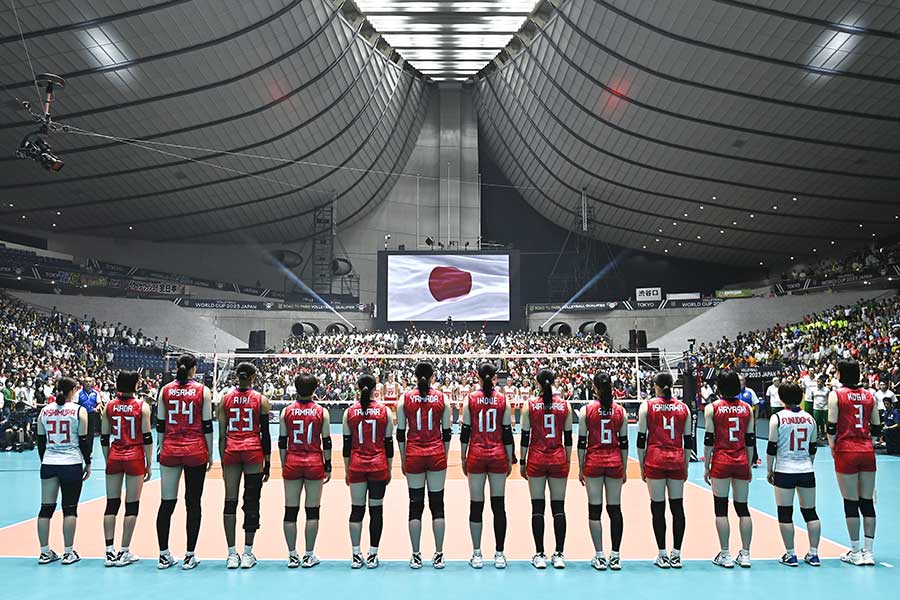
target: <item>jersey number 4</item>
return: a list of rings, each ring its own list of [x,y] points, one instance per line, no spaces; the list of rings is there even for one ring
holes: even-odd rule
[[[671,440],[676,440],[675,423],[675,417],[673,416],[670,417],[662,416],[663,429],[669,431]]]

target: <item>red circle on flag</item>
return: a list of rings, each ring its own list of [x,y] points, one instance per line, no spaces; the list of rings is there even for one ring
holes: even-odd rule
[[[472,274],[454,267],[440,266],[434,268],[429,275],[429,290],[434,299],[439,302],[468,295],[471,291],[472,287]]]

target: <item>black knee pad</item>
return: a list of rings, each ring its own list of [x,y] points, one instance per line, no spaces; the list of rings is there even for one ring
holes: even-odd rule
[[[106,516],[113,516],[117,515],[121,506],[121,498],[107,498],[106,508],[104,514]]]
[[[602,504],[588,504],[588,519],[591,521],[597,521],[601,520],[602,514]],[[612,507],[608,505],[608,512]]]
[[[139,512],[140,501],[136,501],[132,502],[126,502],[125,505],[125,513],[124,513],[126,517],[134,517],[138,516]]]
[[[621,504],[607,504],[606,508],[610,519],[620,518],[622,517]],[[599,521],[599,514],[598,519]],[[590,511],[590,505],[589,508]]]
[[[429,508],[433,519],[441,519],[445,518],[444,491],[440,490],[441,491],[428,492],[428,498]]]
[[[255,474],[249,474],[245,476],[242,510],[244,514],[244,519],[243,528],[245,532],[252,532],[259,529],[260,521],[260,500],[262,488],[263,473],[257,473]]]
[[[380,500],[385,497],[387,481],[378,481],[376,482],[369,482],[368,487],[368,496],[370,500]]]
[[[544,499],[531,499],[532,509],[532,516],[539,516],[543,517],[545,513],[546,503]]]
[[[779,523],[789,524],[793,523],[793,506],[778,506],[777,511],[778,519]]]
[[[816,507],[810,508],[801,508],[801,513],[804,521],[808,523],[814,521],[818,521],[819,517],[817,514]]]
[[[42,504],[38,514],[38,518],[51,519],[56,509],[56,502],[53,503],[48,503]]]
[[[876,513],[874,503],[872,498],[859,498],[859,510],[863,517],[868,518],[872,518],[876,517]]]
[[[319,520],[320,516],[320,509],[319,505],[314,507],[305,507],[305,513],[307,521],[315,521]]]
[[[364,517],[366,508],[365,505],[352,505],[349,520],[352,523],[361,523]]]
[[[174,512],[177,502],[174,498],[170,500],[162,500],[160,504],[159,514],[167,517],[171,517]]]
[[[724,497],[714,496],[714,513],[716,517],[728,517],[728,497]]]
[[[493,496],[490,498],[490,502],[492,513],[495,515],[502,513],[505,513],[505,496]]]
[[[860,513],[860,502],[857,500],[852,500],[844,499],[845,518],[858,518]]]
[[[66,505],[62,506],[62,512],[64,517],[77,517],[77,504],[73,505],[66,506]]]
[[[564,515],[565,513],[565,500],[551,500],[551,513],[553,516]]]
[[[379,505],[371,506],[370,504],[369,509],[370,518],[378,518],[383,516],[383,505]]]
[[[749,517],[751,516],[747,502],[740,502],[734,501],[733,503],[735,510],[738,517]]]
[[[409,488],[409,521],[420,520],[421,521],[425,506],[425,488]]]
[[[238,499],[230,500],[226,499],[224,502],[223,516],[236,516],[238,505]]]
[[[285,505],[283,522],[290,523],[296,523],[298,519],[299,510],[299,506],[290,507]]]
[[[483,519],[483,513],[485,502],[483,501],[470,501],[470,508],[469,521],[473,523],[481,523]]]

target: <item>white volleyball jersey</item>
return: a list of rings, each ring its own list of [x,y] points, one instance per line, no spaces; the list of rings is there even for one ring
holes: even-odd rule
[[[802,410],[784,410],[777,413],[778,425],[778,438],[775,471],[782,473],[805,473],[813,471],[813,464],[809,451],[810,445],[816,443],[816,422],[810,414]]]
[[[79,432],[79,413],[81,408],[76,402],[69,402],[63,405],[51,403],[41,410],[39,419],[46,433],[47,444],[42,463],[49,465],[63,465],[80,464],[84,461],[78,442]]]

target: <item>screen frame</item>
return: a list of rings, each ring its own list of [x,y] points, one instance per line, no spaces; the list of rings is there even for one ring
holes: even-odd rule
[[[499,249],[465,251],[415,250],[378,250],[377,261],[376,325],[379,330],[396,329],[406,329],[410,324],[421,330],[446,329],[446,323],[435,321],[400,321],[388,322],[387,317],[388,266],[388,256],[394,255],[413,256],[417,255],[434,256],[439,255],[454,256],[501,255],[508,256],[510,285],[509,298],[509,321],[466,321],[454,322],[454,326],[458,326],[462,329],[470,329],[476,324],[480,330],[482,325],[489,331],[507,331],[521,328],[522,320],[522,308],[520,290],[520,254],[519,250]]]

